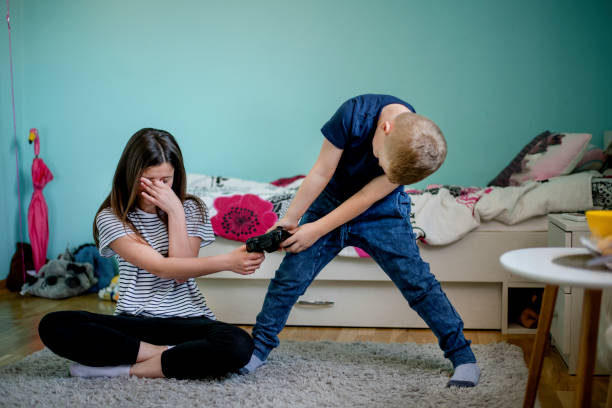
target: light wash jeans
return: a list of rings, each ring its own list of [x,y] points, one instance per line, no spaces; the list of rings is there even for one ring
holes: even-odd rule
[[[454,366],[476,362],[468,341],[463,336],[463,321],[453,307],[426,263],[421,258],[410,222],[410,198],[406,193],[394,191],[354,219],[322,237],[306,250],[299,253],[287,253],[269,285],[262,309],[258,315],[253,330],[255,345],[254,355],[264,361],[272,349],[280,344],[277,335],[285,325],[292,307],[321,270],[346,246],[356,246],[366,251],[381,267],[399,289],[410,305],[428,325],[437,337],[445,357],[450,359]],[[301,224],[312,222],[329,213],[341,203],[324,190],[302,217]]]

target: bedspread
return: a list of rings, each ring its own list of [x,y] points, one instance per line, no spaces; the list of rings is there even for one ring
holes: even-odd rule
[[[434,185],[422,190],[405,190],[410,195],[412,204],[410,219],[417,239],[428,245],[447,245],[460,239],[476,228],[484,221],[494,220],[509,224],[516,224],[529,218],[554,212],[582,211],[594,208],[592,178],[599,176],[598,172],[584,172],[565,176],[555,177],[543,182],[529,182],[521,186],[511,187],[470,187]],[[284,179],[289,183],[280,185],[223,177],[194,174],[187,174],[187,192],[201,198],[207,206],[215,234],[230,239],[244,242],[247,238],[263,233],[284,215],[301,182],[301,178]],[[360,248],[348,247],[339,254],[346,256],[368,256]]]
[[[600,174],[596,172],[583,172],[564,176],[560,176],[541,182],[531,181],[521,186],[503,187],[468,188],[453,186],[432,186],[423,191],[409,190],[412,204],[411,222],[420,239],[430,245],[447,245],[460,239],[479,226],[481,222],[494,220],[510,225],[516,224],[533,217],[558,212],[572,212],[593,209],[592,178]]]

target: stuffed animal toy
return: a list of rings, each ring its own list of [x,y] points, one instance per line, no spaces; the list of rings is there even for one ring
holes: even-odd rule
[[[97,284],[88,289],[87,293],[97,292],[105,288],[110,284],[112,279],[119,273],[115,257],[109,258],[105,258],[101,256],[97,247],[92,243],[88,243],[80,246],[73,251],[72,250],[74,261],[80,263],[88,263],[92,265],[94,269],[94,275],[98,280]]]
[[[27,283],[23,285],[20,293],[24,296],[27,292],[32,295],[56,299],[61,299],[82,294],[98,282],[94,274],[93,266],[88,263],[77,263],[70,252],[66,251],[64,254],[60,255],[58,259],[49,261],[39,270],[38,279],[32,284]]]
[[[109,300],[117,302],[119,297],[119,274],[118,276],[113,277],[108,286],[99,290],[98,293],[99,298],[105,300]]]

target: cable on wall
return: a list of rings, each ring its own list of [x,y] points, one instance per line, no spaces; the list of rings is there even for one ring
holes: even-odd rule
[[[21,212],[22,206],[20,190],[19,163],[19,153],[17,136],[16,121],[14,89],[13,61],[12,54],[11,28],[10,23],[10,4],[9,0],[6,0],[7,11],[6,18],[8,31],[9,49],[10,78],[11,82],[11,96],[12,108],[13,128],[15,148],[16,173],[17,179],[18,208],[19,214],[19,230],[20,242],[24,242],[23,239],[22,211]],[[23,282],[26,282],[25,261],[24,250],[21,251],[22,263],[22,272]]]

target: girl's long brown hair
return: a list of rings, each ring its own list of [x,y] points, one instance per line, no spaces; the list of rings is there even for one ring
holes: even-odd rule
[[[203,202],[197,197],[186,193],[186,175],[181,151],[175,139],[169,132],[151,128],[143,128],[132,136],[124,149],[116,169],[113,179],[111,192],[99,207],[93,222],[93,232],[95,243],[99,247],[99,231],[96,224],[96,219],[99,213],[106,208],[110,208],[117,217],[139,237],[140,235],[128,217],[128,213],[135,210],[138,202],[138,192],[139,180],[144,170],[149,167],[169,163],[174,169],[174,175],[172,189],[182,203],[188,200],[193,200],[199,208],[202,215],[202,223],[207,221],[207,211]],[[167,225],[167,215],[158,209],[158,216]]]

